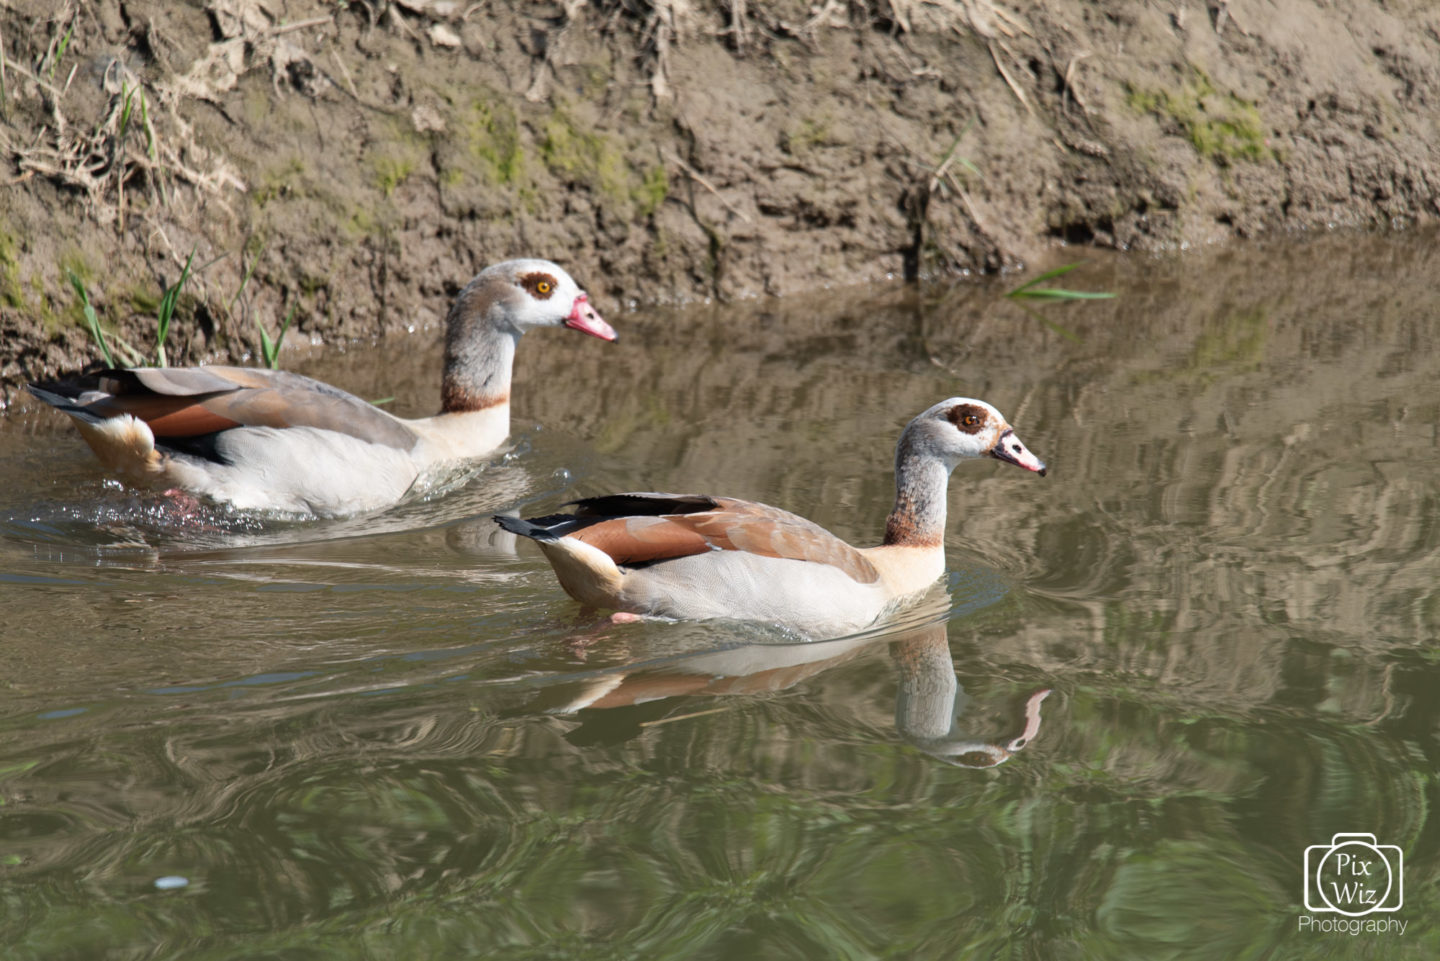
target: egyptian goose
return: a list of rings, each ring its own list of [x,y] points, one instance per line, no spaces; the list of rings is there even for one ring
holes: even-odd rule
[[[618,338],[567,272],[550,261],[529,259],[498,263],[477,274],[459,294],[447,316],[441,413],[424,419],[401,419],[333,386],[294,373],[227,366],[113,369],[66,381],[28,385],[31,393],[69,415],[104,465],[130,479],[157,486],[181,488],[244,509],[261,509],[321,516],[340,516],[392,506],[414,487],[456,463],[494,451],[508,435],[512,362],[520,335],[532,327],[569,327],[611,342]]]
[[[947,477],[961,459],[991,456],[1045,476],[1045,465],[1024,446],[998,410],[983,401],[951,397],[914,418],[902,432],[896,451],[896,495],[882,546],[857,549],[813,523],[777,508],[734,498],[653,493],[625,493],[578,500],[575,512],[530,519],[495,516],[501,527],[536,541],[568,594],[585,605],[636,614],[688,619],[725,618],[776,622],[814,637],[833,637],[864,628],[901,601],[929,587],[943,573]]]

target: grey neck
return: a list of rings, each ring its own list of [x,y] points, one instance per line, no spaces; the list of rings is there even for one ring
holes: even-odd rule
[[[964,695],[957,678],[945,631],[941,628],[916,634],[892,643],[890,652],[899,669],[900,679],[896,703],[896,725],[902,734],[917,741],[936,742],[950,734],[957,713],[957,697],[962,708]]]
[[[887,520],[884,543],[929,547],[937,546],[943,543],[946,519],[946,495],[950,470],[935,456],[915,452],[903,443],[896,456],[896,497],[894,506]]]
[[[509,401],[513,361],[520,333],[512,329],[499,329],[486,318],[468,317],[457,323],[452,320],[447,331],[442,388],[442,412],[483,410]]]

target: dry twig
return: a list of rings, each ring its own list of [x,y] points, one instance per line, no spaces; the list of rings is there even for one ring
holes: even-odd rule
[[[997,42],[1007,53],[1011,53],[1002,41],[990,40],[988,46],[994,62],[1000,74],[1012,91],[1029,113],[1034,114],[1034,110],[1025,94],[1005,66],[1002,59],[996,49]]]
[[[1064,93],[1066,97],[1072,97],[1084,114],[1089,115],[1089,111],[1074,81],[1075,70],[1080,61],[1091,56],[1091,51],[1083,51],[1072,56],[1067,65],[1063,79]]]
[[[726,199],[715,186],[682,159],[673,154],[669,154],[667,158],[678,165],[689,177],[713,194],[729,210],[748,224],[754,223],[752,219],[743,211]]]

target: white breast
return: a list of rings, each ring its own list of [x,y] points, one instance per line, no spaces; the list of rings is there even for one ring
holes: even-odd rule
[[[715,551],[672,560],[628,572],[623,581],[621,599],[626,609],[679,618],[731,618],[774,622],[815,637],[832,637],[863,629],[888,608],[890,599],[881,583],[859,584],[837,568],[821,563],[769,557],[737,551]]]
[[[383,508],[398,501],[415,484],[421,468],[412,453],[327,430],[299,427],[280,429],[249,427],[227,430],[217,438],[216,448],[227,463],[220,464],[176,454],[167,463],[166,476],[174,484],[230,503],[241,509],[262,509],[335,516]]]

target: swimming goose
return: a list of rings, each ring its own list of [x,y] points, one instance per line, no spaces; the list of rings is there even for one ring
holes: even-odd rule
[[[981,400],[951,397],[912,419],[900,436],[895,455],[896,495],[882,546],[858,549],[813,523],[778,508],[733,498],[683,494],[625,493],[574,501],[575,512],[530,519],[495,516],[501,527],[536,541],[567,593],[585,605],[637,614],[689,619],[726,618],[776,622],[815,637],[832,637],[866,627],[902,600],[928,588],[943,572],[947,479],[960,460],[990,456],[1045,476],[1046,466],[1026,448],[998,410]]]
[[[459,294],[447,316],[441,412],[429,418],[401,419],[333,386],[290,372],[221,366],[103,370],[77,379],[28,385],[31,393],[69,415],[104,465],[130,479],[157,486],[181,488],[244,509],[263,509],[321,516],[339,516],[391,506],[424,478],[450,465],[494,451],[508,435],[512,362],[519,337],[529,328],[565,326],[611,342],[618,338],[567,272],[550,261],[529,259],[497,263],[478,274]]]

